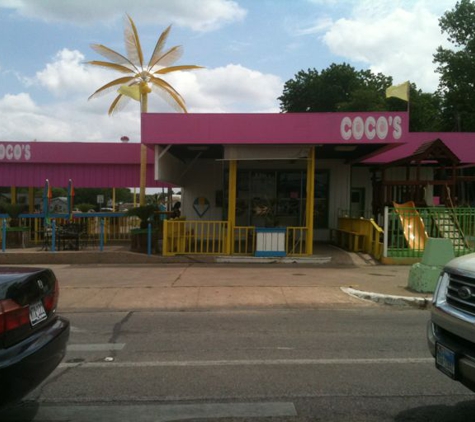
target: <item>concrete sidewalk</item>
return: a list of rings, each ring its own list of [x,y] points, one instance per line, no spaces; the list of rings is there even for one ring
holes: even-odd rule
[[[132,253],[120,248],[106,252],[66,252],[50,253],[22,250],[15,253],[9,252],[0,255],[0,264],[38,265],[52,267],[60,281],[60,312],[148,310],[268,309],[273,308],[289,309],[304,308],[379,306],[375,303],[401,306],[426,307],[431,296],[412,292],[406,289],[410,267],[379,265],[367,256],[349,253],[329,245],[321,246],[317,255],[308,258],[278,259],[261,260],[250,257],[233,258],[221,257],[186,256],[169,258]]]

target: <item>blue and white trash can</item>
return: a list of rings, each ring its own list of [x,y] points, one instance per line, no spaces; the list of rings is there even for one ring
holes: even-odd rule
[[[256,240],[255,257],[282,257],[286,255],[285,248],[286,227],[270,228],[266,228],[256,227],[255,231],[256,233]]]

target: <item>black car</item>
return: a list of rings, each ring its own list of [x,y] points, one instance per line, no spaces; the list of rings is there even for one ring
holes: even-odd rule
[[[56,311],[59,293],[58,280],[51,269],[44,268],[0,267],[0,408],[20,400],[29,392],[41,383],[59,364],[65,355],[70,328],[69,321],[57,315]]]

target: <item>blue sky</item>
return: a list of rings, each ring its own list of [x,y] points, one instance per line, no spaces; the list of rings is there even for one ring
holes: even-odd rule
[[[102,59],[89,46],[98,42],[124,54],[123,31],[124,18],[127,12],[137,24],[145,56],[149,56],[160,34],[169,24],[173,25],[166,47],[183,44],[184,54],[177,64],[195,64],[205,66],[202,70],[171,75],[167,79],[184,97],[190,112],[278,112],[283,84],[301,70],[312,68],[321,70],[333,63],[349,63],[358,69],[369,69],[393,77],[395,84],[409,80],[426,92],[436,91],[438,81],[431,58],[437,46],[447,43],[438,26],[438,19],[446,11],[454,7],[456,0],[342,0],[137,0],[133,2],[122,0],[0,0],[0,116],[0,141],[117,141],[125,135],[135,142],[140,138],[139,105],[132,101],[122,111],[111,117],[106,115],[114,94],[88,101],[88,97],[103,84],[116,78],[116,74],[85,65],[85,61]],[[163,99],[157,97],[150,101],[149,112],[173,112]]]

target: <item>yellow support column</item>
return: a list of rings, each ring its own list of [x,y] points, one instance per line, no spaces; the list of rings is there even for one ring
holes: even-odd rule
[[[226,252],[229,256],[231,254],[233,249],[234,229],[236,221],[236,195],[237,173],[237,161],[232,159],[229,163],[229,174],[228,197],[228,232],[226,246]]]
[[[314,199],[315,161],[315,147],[311,146],[309,150],[309,156],[307,162],[307,177],[306,196],[307,200],[306,205],[306,227],[307,231],[306,242],[306,255],[313,255],[313,241],[314,219]]]
[[[146,189],[147,183],[146,179],[147,169],[147,149],[146,145],[142,143],[140,149],[140,182],[139,205],[144,207],[146,204]]]

